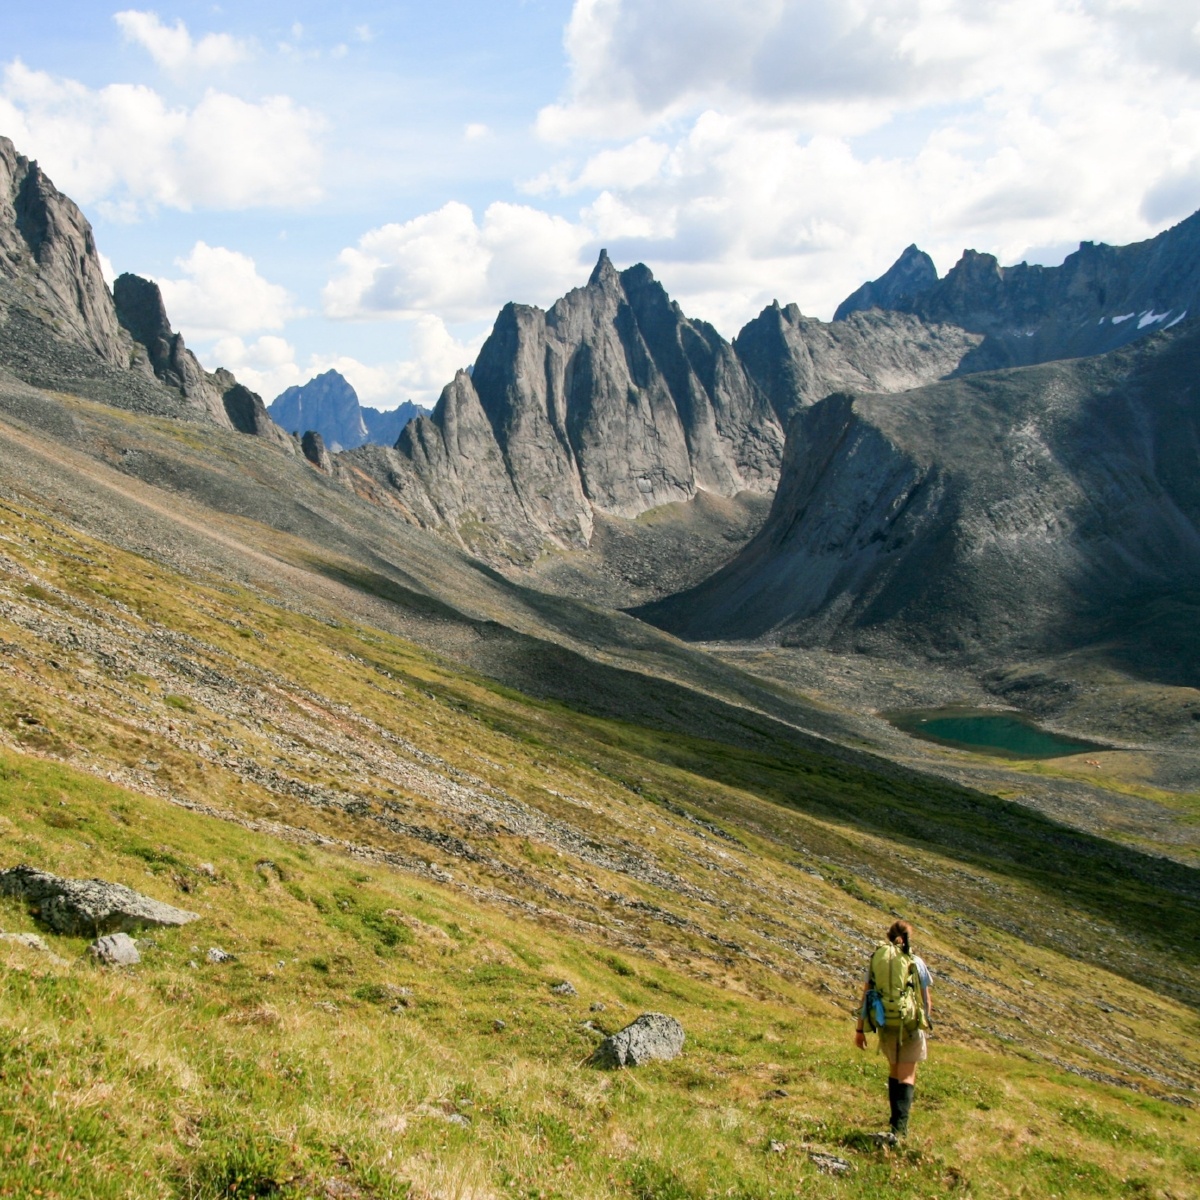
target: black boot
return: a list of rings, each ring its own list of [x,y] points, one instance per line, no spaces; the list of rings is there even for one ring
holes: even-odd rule
[[[897,1083],[895,1107],[896,1111],[896,1118],[893,1128],[897,1135],[901,1137],[907,1135],[909,1117],[915,1090],[915,1084],[907,1084]]]
[[[888,1087],[890,1112],[889,1127],[894,1133],[897,1129],[899,1117],[898,1098],[898,1090],[901,1085],[894,1077],[888,1076]]]

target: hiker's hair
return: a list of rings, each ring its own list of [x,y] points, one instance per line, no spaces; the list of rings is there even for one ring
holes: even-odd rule
[[[912,926],[907,921],[897,920],[889,929],[887,933],[888,942],[895,943],[902,940],[904,953],[910,953],[910,939],[912,932]]]

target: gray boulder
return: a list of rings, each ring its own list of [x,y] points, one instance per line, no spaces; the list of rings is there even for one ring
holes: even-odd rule
[[[140,962],[140,956],[135,942],[127,933],[120,932],[99,938],[88,947],[88,953],[103,964],[121,966],[135,965]]]
[[[652,1060],[671,1060],[681,1054],[686,1034],[681,1024],[673,1018],[661,1013],[651,1012],[642,1014],[626,1027],[605,1039],[596,1050],[592,1060],[598,1065],[613,1068],[641,1065]]]
[[[180,926],[199,919],[199,915],[152,899],[121,885],[98,880],[67,880],[25,865],[20,865],[0,872],[0,894],[24,897],[37,917],[57,933],[76,935],[128,932],[151,926]]]
[[[50,948],[44,940],[36,934],[24,933],[0,933],[0,941],[5,941],[44,953],[50,953]]]

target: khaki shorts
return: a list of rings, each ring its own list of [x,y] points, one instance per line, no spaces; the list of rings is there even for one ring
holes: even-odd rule
[[[899,1031],[885,1028],[878,1031],[878,1051],[886,1057],[890,1064],[909,1064],[922,1062],[927,1059],[927,1048],[925,1031],[918,1030],[908,1035],[898,1049]]]

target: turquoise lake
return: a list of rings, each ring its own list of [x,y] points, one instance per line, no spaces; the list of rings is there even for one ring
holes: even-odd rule
[[[1043,759],[1111,749],[1103,744],[1068,737],[1045,730],[1023,716],[1013,713],[998,713],[992,710],[942,709],[883,713],[889,722],[906,733],[927,740],[988,754],[1027,759]]]

